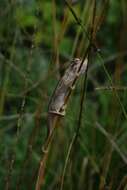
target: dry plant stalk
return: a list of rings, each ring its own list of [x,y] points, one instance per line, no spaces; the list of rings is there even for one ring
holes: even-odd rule
[[[48,113],[48,135],[45,143],[43,149],[43,156],[41,161],[40,162],[40,166],[38,174],[38,178],[36,184],[36,190],[40,190],[44,182],[44,175],[46,164],[46,163],[48,156],[49,149],[53,138],[54,130],[55,129],[59,119],[64,116],[65,116],[65,112],[67,105],[68,101],[72,91],[75,87],[76,82],[80,75],[84,74],[87,70],[87,59],[84,60],[86,61],[82,61],[78,58],[75,58],[75,59],[71,61],[71,63],[65,72],[63,76],[60,80],[52,96],[49,104]]]

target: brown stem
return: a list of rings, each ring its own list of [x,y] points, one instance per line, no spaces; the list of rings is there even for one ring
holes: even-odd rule
[[[42,148],[43,154],[42,158],[40,162],[40,166],[39,168],[37,180],[35,190],[41,190],[41,188],[44,183],[45,173],[46,165],[48,158],[49,152],[53,138],[54,132],[55,129],[59,120],[59,116],[54,114],[52,114],[50,119],[52,120],[49,121],[48,122],[53,126],[48,126],[51,128],[50,133],[49,133],[46,141],[43,147]],[[47,119],[49,120],[49,118]]]

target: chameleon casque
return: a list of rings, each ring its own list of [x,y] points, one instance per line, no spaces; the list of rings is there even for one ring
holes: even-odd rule
[[[49,104],[48,111],[48,135],[50,134],[52,127],[54,118],[58,117],[63,116],[65,115],[65,111],[67,106],[67,103],[72,90],[75,88],[75,84],[80,75],[84,74],[87,68],[87,58],[82,64],[82,61],[78,58],[76,58],[72,60],[70,65],[69,66],[66,70],[63,76],[59,81],[57,86],[53,94]]]

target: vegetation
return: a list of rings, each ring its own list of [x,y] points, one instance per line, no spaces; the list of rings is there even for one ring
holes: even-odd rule
[[[127,189],[127,108],[127,89],[126,85],[127,81],[126,70],[127,40],[126,36],[127,30],[126,22],[127,12],[127,4],[126,0],[117,1],[115,0],[80,0],[65,1],[45,0],[1,0],[0,3],[0,156],[0,189],[13,190],[30,190],[35,189],[40,161],[43,155],[42,148],[45,141],[47,128],[47,113],[49,101],[59,79],[63,74],[71,59],[75,57],[83,59],[87,51],[88,55],[88,69],[87,76],[82,76],[76,85],[76,88],[72,94],[67,108],[67,112],[64,118],[61,118],[59,125],[56,129],[46,164],[46,170],[44,176],[44,183],[42,189],[49,190],[62,190],[66,189],[73,190],[123,190]]]

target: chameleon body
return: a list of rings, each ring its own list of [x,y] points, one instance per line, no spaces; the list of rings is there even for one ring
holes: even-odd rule
[[[65,112],[67,104],[66,98],[69,96],[70,92],[74,89],[76,80],[74,79],[78,79],[80,75],[81,75],[86,72],[87,66],[87,59],[81,64],[82,61],[78,58],[76,58],[72,60],[71,63],[65,72],[62,78],[60,79],[52,97],[49,104],[48,111],[48,134],[52,126],[54,117],[63,116],[65,115]]]

